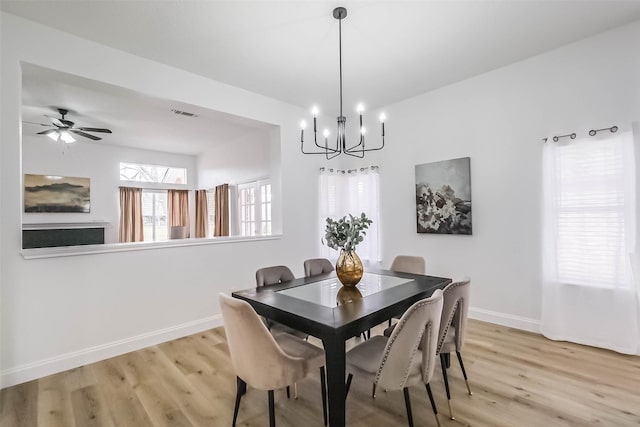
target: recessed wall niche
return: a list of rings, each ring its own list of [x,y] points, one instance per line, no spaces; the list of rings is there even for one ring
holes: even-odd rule
[[[55,235],[46,237],[47,247],[81,244],[99,244],[93,231],[88,242],[76,241],[72,235],[89,235],[76,230],[103,229],[104,244],[118,244],[119,215],[119,186],[143,187],[148,192],[166,193],[166,189],[211,190],[221,184],[230,183],[230,235],[239,235],[241,231],[236,187],[256,181],[269,180],[272,188],[272,234],[281,234],[280,149],[280,126],[172,100],[163,99],[106,83],[22,62],[22,171],[20,184],[24,199],[24,174],[88,178],[91,184],[89,212],[26,212],[22,209],[22,230],[53,230]],[[120,176],[120,163],[167,166],[186,169],[186,182],[175,184],[123,181]],[[73,123],[73,142],[69,143],[42,133],[47,130],[57,130],[56,125],[61,119],[59,109],[67,110],[63,124]],[[195,191],[189,191],[190,235],[194,236]],[[107,128],[113,133],[92,133],[101,140],[84,137],[80,128]],[[162,227],[162,216],[156,212],[155,227]],[[23,241],[23,248],[34,247],[32,238]],[[214,235],[210,229],[207,238]]]

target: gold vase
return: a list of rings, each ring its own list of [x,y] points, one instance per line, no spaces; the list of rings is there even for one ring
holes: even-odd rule
[[[363,267],[362,262],[354,250],[342,250],[336,264],[336,273],[339,280],[343,286],[350,287],[355,287],[356,285],[361,279],[363,275]]]

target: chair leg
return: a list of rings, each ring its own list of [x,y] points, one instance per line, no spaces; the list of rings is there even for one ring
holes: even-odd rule
[[[297,386],[297,382],[295,383],[294,384],[294,400],[297,400],[298,398]]]
[[[323,365],[320,369],[321,388],[322,396],[323,411],[324,425],[327,426],[327,402],[326,383],[326,379],[325,368]]]
[[[449,411],[450,415],[450,419],[454,420],[455,419],[453,415],[451,404],[451,398],[448,380],[446,368],[447,364],[445,354],[440,354],[441,364],[443,374],[443,378],[445,386],[446,394],[447,395]]]
[[[437,426],[440,427],[440,423],[439,421],[437,408],[433,396],[429,383],[428,382],[425,386],[428,393],[428,394],[432,408],[436,421]]]
[[[234,411],[233,419],[232,423],[232,427],[235,427],[241,399],[242,395],[246,393],[246,384],[243,380],[238,377],[237,378],[237,391],[235,404]]]
[[[350,372],[348,375],[348,376],[345,388],[345,401],[347,397],[349,392],[351,383],[353,376]]]
[[[286,387],[287,399],[290,399],[290,386],[288,386]]]
[[[446,367],[448,370],[451,366],[451,360],[450,353],[445,353],[444,356],[445,361],[446,365]]]
[[[405,402],[408,421],[409,427],[414,427],[413,422],[412,411],[411,407],[409,391],[408,387],[404,387],[404,390],[403,388]]]
[[[392,319],[389,319],[388,322],[388,327],[391,327],[392,323]]]
[[[268,391],[269,409],[269,417],[270,427],[275,427],[275,418],[274,397],[274,393],[273,389]]]
[[[456,351],[457,356],[463,375],[469,395],[473,395],[469,385],[467,376],[462,359],[461,353],[458,351]]]
[[[368,329],[367,332],[367,339],[370,339],[371,335],[371,329]]]

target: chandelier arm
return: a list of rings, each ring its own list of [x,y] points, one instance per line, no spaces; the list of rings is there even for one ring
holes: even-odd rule
[[[325,145],[323,146],[317,143],[317,132],[314,132],[314,140],[315,146],[326,151],[328,153],[335,153],[341,151],[337,148],[332,148],[328,147],[327,138],[325,138]]]
[[[382,143],[380,147],[372,148],[363,148],[365,147],[358,149],[356,148],[360,146],[360,144],[358,144],[352,147],[346,149],[343,151],[347,154],[355,153],[356,152],[361,153],[373,151],[377,151],[383,149],[385,144],[385,136],[383,132],[382,137]]]
[[[364,158],[364,152],[363,152],[359,150],[355,152],[346,151],[345,149],[344,153],[350,156],[360,158]],[[355,154],[358,153],[360,154]]]
[[[341,154],[341,151],[338,151],[333,154],[330,156],[328,151],[327,150],[326,156],[326,160],[330,160],[335,157],[336,157]]]
[[[304,149],[304,130],[301,130],[301,135],[300,139],[301,145],[301,152],[304,154],[315,154],[324,155],[328,156],[330,152],[331,154],[336,153],[338,153],[333,156],[329,158],[331,158],[335,157],[337,155],[341,152],[335,149],[334,149],[327,146],[324,147],[319,145],[316,140],[316,143],[314,144],[325,151],[312,152],[306,151]],[[317,138],[317,132],[314,132],[314,140],[318,139]]]
[[[311,152],[304,151],[303,142],[301,142],[301,152],[304,154],[308,154],[329,155],[326,153],[337,153],[336,155],[340,154],[340,152],[338,152],[332,149],[329,149],[325,151]]]

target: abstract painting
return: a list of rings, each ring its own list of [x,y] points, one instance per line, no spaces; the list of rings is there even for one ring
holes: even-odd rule
[[[40,175],[24,174],[24,212],[71,212],[90,213],[90,179],[79,177],[69,177],[46,175]]]
[[[463,234],[472,235],[470,163],[470,157],[456,159],[423,164],[415,166],[417,233],[449,234]]]

